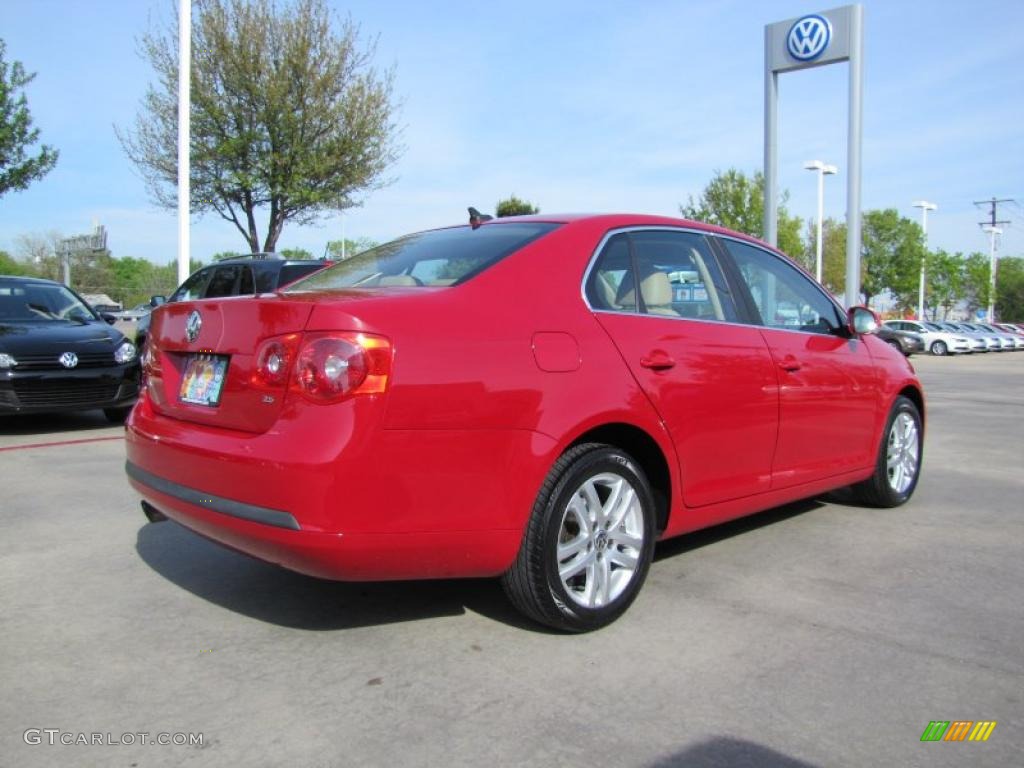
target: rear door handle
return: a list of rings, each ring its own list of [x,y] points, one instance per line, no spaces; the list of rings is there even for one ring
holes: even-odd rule
[[[656,371],[667,370],[673,368],[676,364],[675,360],[663,353],[653,353],[640,359],[640,366]]]
[[[802,366],[800,362],[792,355],[787,355],[783,360],[778,363],[779,367],[786,372],[794,372],[800,370]]]

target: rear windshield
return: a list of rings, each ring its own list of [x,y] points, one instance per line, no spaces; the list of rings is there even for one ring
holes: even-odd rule
[[[486,224],[475,230],[467,226],[413,234],[366,251],[297,282],[284,292],[291,293],[362,287],[393,286],[448,286],[462,283],[505,257],[558,227],[557,223],[518,222]]]

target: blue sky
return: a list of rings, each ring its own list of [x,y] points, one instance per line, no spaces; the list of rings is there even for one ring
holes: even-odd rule
[[[763,126],[763,28],[768,23],[835,6],[804,2],[703,1],[586,2],[434,3],[359,0],[333,7],[352,16],[368,35],[379,35],[377,64],[395,67],[405,152],[390,174],[396,181],[344,216],[346,236],[386,240],[409,231],[461,222],[468,204],[489,212],[499,198],[515,193],[550,211],[630,211],[677,215],[679,204],[698,194],[716,170],[734,166],[749,172],[761,166]],[[930,244],[951,250],[988,252],[988,237],[977,227],[984,214],[971,201],[997,196],[1019,200],[1000,209],[1000,217],[1014,220],[1002,239],[1002,256],[1024,255],[1024,10],[1022,2],[866,0],[863,208],[893,207],[919,221],[911,202],[925,197],[940,207],[929,218]],[[151,73],[136,52],[136,39],[152,21],[173,19],[174,0],[4,0],[0,5],[0,37],[7,43],[7,56],[39,74],[28,90],[29,104],[44,141],[61,149],[57,169],[27,190],[0,197],[0,249],[16,252],[18,235],[57,230],[66,235],[87,232],[95,219],[107,227],[113,254],[170,262],[176,255],[176,214],[155,207],[115,139],[113,126],[130,126]],[[839,165],[840,175],[826,179],[826,215],[843,218],[846,204],[846,64],[782,75],[780,82],[780,185],[790,193],[789,210],[809,220],[816,214],[816,177],[802,168],[804,160],[819,159]],[[192,253],[201,260],[218,251],[245,249],[233,225],[209,215],[193,219]],[[310,227],[287,226],[278,247],[304,247],[317,254],[343,231],[338,215]]]

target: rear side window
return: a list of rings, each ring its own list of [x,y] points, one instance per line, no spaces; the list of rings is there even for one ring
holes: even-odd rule
[[[321,269],[325,266],[325,262],[316,262],[308,264],[290,264],[282,266],[279,274],[278,287],[284,287],[291,283],[316,271]]]
[[[507,256],[560,226],[553,223],[519,222],[485,224],[475,230],[467,226],[410,235],[366,251],[317,273],[289,288],[285,292],[299,292],[385,286],[448,286],[464,282]]]
[[[587,282],[586,292],[591,308],[609,311],[638,312],[651,315],[712,320],[735,320],[735,313],[728,288],[706,238],[699,234],[666,230],[642,230],[617,234],[609,239],[598,258]]]
[[[216,268],[205,292],[205,298],[216,298],[236,295],[236,286],[241,268],[238,266],[222,266]]]

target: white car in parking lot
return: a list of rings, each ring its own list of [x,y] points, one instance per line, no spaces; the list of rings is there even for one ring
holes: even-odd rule
[[[963,334],[949,331],[934,323],[911,320],[886,320],[884,326],[893,330],[914,332],[923,339],[926,351],[934,355],[962,354],[971,352],[971,341]]]

